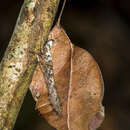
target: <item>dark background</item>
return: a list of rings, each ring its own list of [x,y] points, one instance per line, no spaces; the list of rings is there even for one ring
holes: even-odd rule
[[[61,23],[73,43],[89,51],[94,57],[98,63],[101,69],[103,75],[105,86],[105,93],[103,103],[106,109],[106,116],[104,122],[99,130],[130,130],[130,119],[129,121],[130,113],[130,68],[130,32],[130,0],[67,0],[67,3],[63,15]],[[13,31],[23,0],[2,0],[0,6],[0,53],[1,59],[7,46]],[[14,130],[54,130],[54,128],[50,127],[44,119],[39,116],[38,112],[35,111],[35,103],[32,98],[30,92],[28,92],[23,104],[15,126]]]

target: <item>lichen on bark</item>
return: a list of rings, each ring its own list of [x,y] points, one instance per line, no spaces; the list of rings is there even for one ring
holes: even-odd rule
[[[0,130],[12,130],[15,122],[22,103],[31,81],[33,73],[37,64],[35,55],[31,54],[30,50],[35,52],[38,53],[40,52],[40,47],[44,44],[46,40],[52,25],[54,17],[55,17],[56,11],[60,0],[25,0],[24,2],[17,21],[12,37],[0,65]]]

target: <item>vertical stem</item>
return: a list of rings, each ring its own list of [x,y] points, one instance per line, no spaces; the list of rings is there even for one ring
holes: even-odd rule
[[[60,12],[57,23],[57,26],[61,27],[60,26],[61,16],[62,16],[66,2],[66,0],[64,0],[61,11]]]

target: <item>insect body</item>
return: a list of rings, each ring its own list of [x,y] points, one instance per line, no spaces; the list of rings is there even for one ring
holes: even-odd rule
[[[52,46],[54,42],[53,40],[49,40],[45,45],[42,51],[42,53],[39,57],[38,55],[38,59],[40,62],[40,66],[44,76],[46,84],[46,86],[48,90],[49,99],[52,106],[55,111],[59,114],[61,113],[61,109],[60,102],[56,89],[54,77],[53,65],[52,61],[51,50],[51,46]]]
[[[72,44],[69,38],[62,27],[60,25],[60,20],[66,0],[64,0],[63,6],[60,14],[57,23],[51,31],[48,37],[49,41],[43,47],[41,55],[37,55],[39,60],[40,66],[44,77],[43,88],[43,92],[40,96],[37,101],[36,107],[40,114],[44,116],[44,117],[48,122],[50,124],[58,130],[91,130],[96,130],[100,125],[103,120],[104,116],[103,108],[101,104],[103,92],[103,82],[99,67],[91,55],[87,51]],[[62,106],[62,112],[61,109],[61,104]],[[54,79],[55,76],[55,81]],[[42,91],[37,91],[40,92]]]
[[[54,76],[53,65],[51,53],[51,48],[54,42],[54,40],[52,39],[47,42],[46,43],[43,48],[42,50],[42,54],[39,56],[38,54],[38,58],[40,62],[40,66],[44,76],[46,84],[46,86],[48,89],[49,99],[52,106],[55,111],[59,114],[61,113],[61,105],[60,100],[58,96],[55,83]],[[64,2],[59,16],[56,27],[60,27],[60,21],[62,14],[66,1],[67,0],[64,0]]]

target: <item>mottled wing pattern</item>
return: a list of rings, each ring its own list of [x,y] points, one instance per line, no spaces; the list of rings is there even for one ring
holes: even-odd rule
[[[53,66],[51,52],[51,46],[52,46],[54,42],[53,40],[49,40],[45,45],[43,49],[43,52],[40,59],[44,61],[42,62],[40,62],[40,64],[42,71],[43,72],[46,84],[47,89],[48,87],[49,99],[51,104],[55,111],[59,114],[61,113],[61,107],[59,98],[57,93],[54,79],[54,75]]]

